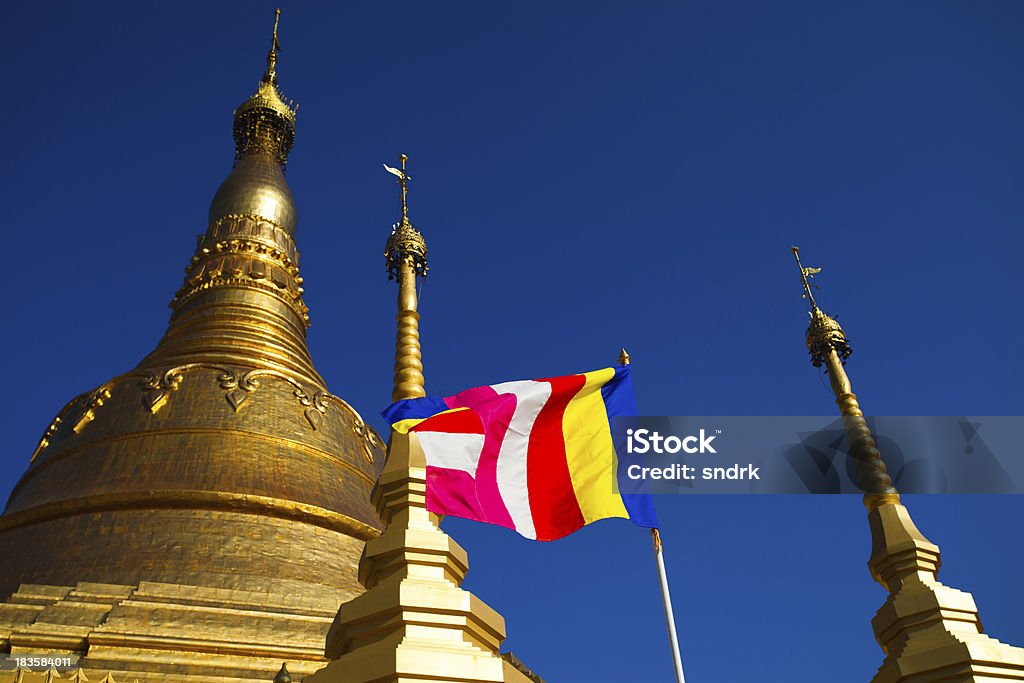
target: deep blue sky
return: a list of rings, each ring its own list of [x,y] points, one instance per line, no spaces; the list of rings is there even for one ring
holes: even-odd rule
[[[395,188],[380,163],[410,154],[412,216],[428,239],[432,270],[422,292],[422,327],[428,391],[445,395],[473,385],[590,370],[612,363],[621,344],[630,348],[639,407],[644,414],[832,414],[836,407],[802,346],[806,315],[788,246],[799,243],[807,265],[822,265],[820,303],[842,321],[856,349],[848,369],[868,414],[1021,415],[1021,220],[1024,215],[1024,4],[1017,2],[806,2],[598,3],[286,3],[282,17],[280,74],[283,91],[302,105],[288,173],[299,207],[298,239],[313,323],[309,336],[315,360],[333,391],[372,417],[390,396],[395,286],[387,282],[381,252],[396,213]],[[4,3],[4,144],[0,191],[5,227],[5,390],[0,397],[6,443],[0,455],[0,495],[14,487],[42,431],[67,400],[132,367],[158,341],[214,191],[232,165],[231,110],[253,92],[262,69],[275,5],[266,2],[86,3]],[[867,574],[868,527],[858,498],[766,497],[658,498],[687,677],[691,681],[867,681],[882,659],[868,622],[886,596]],[[473,569],[465,585],[506,616],[510,648],[552,683],[672,679],[649,538],[626,522],[604,522],[550,545],[524,541],[508,531],[451,519],[444,526],[469,551]],[[942,582],[973,592],[989,635],[1024,645],[1020,497],[916,497],[907,504],[923,532],[943,549]]]

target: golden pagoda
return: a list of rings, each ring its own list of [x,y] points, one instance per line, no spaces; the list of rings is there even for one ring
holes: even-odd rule
[[[211,200],[208,224],[173,301],[169,326],[155,349],[134,368],[71,400],[46,429],[0,520],[0,655],[52,656],[72,662],[81,680],[218,681],[289,680],[323,668],[326,635],[340,604],[363,592],[356,573],[364,543],[380,534],[381,524],[369,497],[385,454],[380,437],[346,401],[330,393],[310,358],[305,335],[309,322],[296,244],[296,208],[283,171],[295,136],[296,109],[279,91],[277,21],[258,90],[234,111],[235,166]],[[19,672],[25,682],[40,674]]]

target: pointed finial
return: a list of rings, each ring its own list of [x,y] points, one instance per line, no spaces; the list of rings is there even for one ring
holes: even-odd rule
[[[292,683],[292,679],[286,667],[286,663],[282,663],[282,667],[273,680],[273,683]]]
[[[624,347],[622,347],[619,354],[618,361],[620,365],[625,366],[630,365],[630,355]]]
[[[812,287],[809,281],[816,274],[821,272],[822,268],[803,267],[799,256],[799,247],[793,245],[791,249],[801,273],[801,278],[804,290],[803,297],[808,299],[812,312],[818,309],[812,293]]]
[[[393,168],[384,163],[385,170],[398,178],[397,182],[401,187],[400,195],[402,214],[402,224],[409,224],[408,218],[407,199],[407,184],[410,179],[406,171],[406,163],[409,157],[403,153],[399,156],[400,164],[400,169]]]
[[[401,196],[403,222],[408,222],[407,196],[407,182],[409,178],[406,172],[406,163],[408,159],[407,154],[401,153],[400,158],[402,177],[401,182],[402,198]]]
[[[272,40],[272,44],[267,57],[267,67],[262,80],[268,83],[277,84],[276,71],[277,56],[280,49],[280,44],[278,38],[278,30],[279,18],[281,13],[280,9],[275,9],[275,16]]]

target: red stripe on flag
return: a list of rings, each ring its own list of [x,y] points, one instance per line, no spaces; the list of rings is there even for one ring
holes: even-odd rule
[[[470,408],[440,413],[427,419],[412,427],[410,431],[481,434],[484,432],[482,423],[479,416]]]
[[[552,394],[539,413],[530,434],[527,458],[527,479],[531,512],[538,540],[553,540],[571,533],[584,525],[585,521],[577,501],[567,462],[563,428],[563,417],[567,405],[585,385],[586,379],[582,374],[541,380],[550,384],[552,388]]]

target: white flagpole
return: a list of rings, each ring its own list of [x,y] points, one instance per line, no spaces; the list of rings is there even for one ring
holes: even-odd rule
[[[664,608],[673,660],[673,664],[677,683],[685,683],[674,617],[664,561],[660,534],[657,528],[650,529],[653,542]],[[623,346],[620,351],[618,362],[624,367],[630,364],[630,355]]]
[[[677,635],[674,615],[673,611],[663,555],[662,544],[658,528],[651,528],[651,532],[654,548],[668,632],[672,652],[673,664],[677,683],[685,683],[683,670]]]

